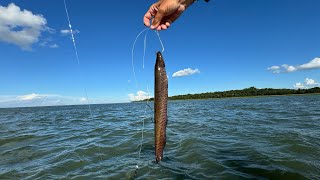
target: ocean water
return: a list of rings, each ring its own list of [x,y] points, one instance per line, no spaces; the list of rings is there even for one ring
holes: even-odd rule
[[[320,95],[304,95],[302,96],[288,96],[202,100],[170,101],[168,112],[167,143],[164,153],[164,159],[160,164],[155,164],[153,131],[152,111],[149,107],[145,109],[145,103],[112,104],[92,106],[92,117],[87,106],[70,106],[0,109],[0,179],[245,179],[249,178],[268,179],[320,179]],[[140,159],[138,155],[141,139],[142,121],[145,122],[144,137]],[[137,162],[139,167],[136,171]]]

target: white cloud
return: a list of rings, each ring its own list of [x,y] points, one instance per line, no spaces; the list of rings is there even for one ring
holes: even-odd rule
[[[309,62],[305,64],[300,65],[299,68],[300,69],[304,70],[309,69],[315,69],[320,68],[320,58],[315,58]]]
[[[280,73],[281,72],[280,67],[281,66],[272,66],[266,69],[273,72],[271,73]]]
[[[306,78],[304,82],[304,83],[299,82],[294,84],[293,87],[297,89],[305,89],[314,87],[318,85],[318,83],[314,80],[310,78]]]
[[[38,43],[40,47],[57,48],[60,46],[56,43],[54,43],[54,40],[50,37],[48,37],[43,39],[42,38],[41,42]]]
[[[293,84],[294,88],[299,89],[306,89],[306,85],[305,87],[304,84],[300,82],[297,83],[296,82],[294,86]]]
[[[88,102],[87,98],[83,97],[81,97],[79,101],[82,103],[88,103]]]
[[[61,30],[60,33],[63,35],[67,35],[71,34],[71,31],[68,29],[63,29],[65,30]],[[76,34],[80,33],[80,31],[76,29],[74,30],[72,30],[73,35],[74,34]]]
[[[308,78],[305,79],[305,84],[308,85],[312,85],[310,86],[314,85],[317,85],[318,84],[315,80]]]
[[[294,66],[286,64],[281,65],[281,67],[279,66],[272,66],[266,69],[274,73],[283,73],[288,72],[286,73],[293,72],[303,70],[317,69],[320,68],[320,58],[314,58],[314,59],[310,61],[307,63],[300,65]]]
[[[172,77],[179,77],[191,75],[195,74],[199,74],[201,72],[197,69],[194,69],[194,70],[190,68],[186,68],[188,69],[181,70],[174,73],[173,73]]]
[[[18,96],[17,99],[21,101],[28,101],[32,100],[39,99],[46,97],[47,96],[43,95],[32,93],[33,94],[21,95],[23,96]]]
[[[280,66],[272,66],[267,69],[269,70],[279,70],[280,68]]]
[[[130,101],[139,101],[151,98],[151,96],[149,95],[150,94],[143,91],[139,91],[135,94],[131,93],[132,94],[128,94]]]
[[[48,106],[67,105],[74,105],[87,104],[88,102],[87,98],[81,97],[65,96],[53,94],[44,94],[30,93],[32,94],[21,95],[1,96],[0,94],[0,108],[15,107],[25,107],[44,106]],[[109,98],[111,99],[105,99],[101,98],[97,99],[91,98],[89,102],[91,104],[103,104],[110,103],[125,102],[129,102],[126,100],[124,100],[125,97],[121,97],[124,99],[117,98],[115,99]]]
[[[286,71],[284,72],[293,72],[297,70],[297,68],[293,66],[285,64],[284,63],[281,67]]]
[[[6,7],[0,6],[0,41],[1,41],[16,45],[20,47],[25,50],[30,50],[32,45],[38,41],[42,31],[51,30],[46,26],[47,20],[41,15],[35,15],[30,11],[26,10],[22,10],[17,6],[13,2]]]

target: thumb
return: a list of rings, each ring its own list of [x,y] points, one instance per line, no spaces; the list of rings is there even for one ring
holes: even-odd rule
[[[157,28],[160,24],[165,15],[164,11],[159,8],[158,12],[156,14],[154,19],[153,20],[152,24],[151,29],[153,29]]]

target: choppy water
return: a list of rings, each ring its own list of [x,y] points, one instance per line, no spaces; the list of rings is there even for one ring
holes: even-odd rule
[[[156,164],[154,154],[153,124],[150,118],[143,118],[145,107],[144,103],[97,105],[92,106],[93,116],[89,117],[88,106],[47,107],[31,108],[0,109],[0,179],[89,179],[93,178],[102,179],[130,179],[134,177],[138,179],[157,179],[161,178],[178,179],[264,178],[311,179],[320,179],[320,95],[308,95],[306,96],[282,96],[276,97],[242,98],[184,101],[170,101],[169,106],[169,118],[167,132],[167,145],[165,149],[165,158],[160,164]],[[142,118],[145,119],[145,136],[140,159],[137,159],[141,136]],[[138,161],[139,167],[135,176],[135,166]],[[149,109],[147,115],[153,116]]]

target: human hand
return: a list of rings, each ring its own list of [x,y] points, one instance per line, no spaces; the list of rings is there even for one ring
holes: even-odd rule
[[[193,0],[159,0],[158,2],[153,4],[149,9],[147,13],[144,16],[144,24],[147,26],[151,26],[150,29],[165,30],[170,27],[170,26],[175,20],[179,18],[179,17],[186,9],[189,6],[195,1]],[[150,23],[150,21],[152,21],[152,26]]]

